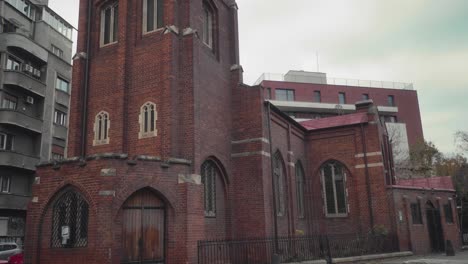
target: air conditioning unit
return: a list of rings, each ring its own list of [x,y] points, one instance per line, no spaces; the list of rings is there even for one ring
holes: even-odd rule
[[[34,104],[34,98],[30,96],[27,96],[26,99],[26,103],[30,104]]]
[[[41,76],[41,71],[36,69],[35,68],[33,73],[36,77],[40,78]]]
[[[22,67],[22,71],[25,72],[32,72],[33,70],[32,66],[27,64],[23,64]]]

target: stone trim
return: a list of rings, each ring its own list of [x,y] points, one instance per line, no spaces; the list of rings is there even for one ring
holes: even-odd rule
[[[99,191],[99,196],[111,196],[115,197],[115,193],[117,193],[113,190],[103,190]]]
[[[255,152],[249,152],[237,153],[231,154],[231,156],[232,158],[243,157],[253,156],[258,155],[262,155],[269,158],[270,157],[271,157],[270,153],[263,151],[257,151]]]
[[[378,152],[370,152],[366,153],[367,158],[368,157],[375,156],[381,156],[382,154],[382,152],[380,151],[376,151]],[[360,158],[364,157],[364,153],[359,153],[355,155],[355,158]]]
[[[116,176],[117,172],[116,174],[116,169],[114,168],[103,168],[105,169],[101,169],[100,176],[107,177]]]
[[[382,167],[385,165],[381,162],[377,163],[368,163],[367,165],[368,168],[377,167]],[[358,169],[365,168],[366,166],[365,164],[358,164],[360,165],[356,165],[355,168]]]
[[[240,144],[254,142],[259,142],[257,141],[263,142],[269,144],[269,140],[263,137],[259,138],[253,138],[241,140],[233,141],[231,141],[231,144]]]
[[[201,185],[201,175],[193,174],[179,174],[178,177],[178,183],[180,184],[189,183],[197,185]]]

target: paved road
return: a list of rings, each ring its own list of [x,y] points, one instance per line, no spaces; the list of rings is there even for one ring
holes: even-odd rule
[[[456,256],[450,257],[444,255],[438,254],[440,255],[417,256],[407,258],[388,260],[383,261],[379,262],[371,262],[367,264],[376,264],[468,264],[468,251],[463,251],[461,252],[457,252]]]

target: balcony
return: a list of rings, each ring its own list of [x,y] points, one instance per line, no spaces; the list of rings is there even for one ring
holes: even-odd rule
[[[0,193],[0,209],[21,210],[27,210],[27,206],[32,197],[28,196],[12,194]]]
[[[62,126],[60,125],[54,124],[53,127],[53,136],[61,139],[66,140],[67,136],[67,127]]]
[[[281,110],[287,112],[301,112],[318,113],[343,114],[347,114],[352,113],[356,111],[355,105],[351,104],[342,104],[320,103],[311,102],[295,101],[287,101],[269,100],[270,102]],[[389,113],[394,114],[398,112],[398,107],[378,106],[378,111],[382,113]]]
[[[34,171],[36,167],[36,166],[40,161],[39,157],[35,157],[26,155],[20,153],[9,151],[0,151],[0,166],[14,167],[18,168],[22,168],[28,170]]]
[[[32,117],[24,114],[20,112],[14,110],[4,109],[0,109],[0,123],[13,125],[27,129],[33,131],[37,133],[42,133],[42,127],[43,121],[37,118]]]
[[[17,47],[34,56],[46,63],[47,63],[48,59],[48,51],[43,48],[27,37],[17,33],[0,33],[0,51],[6,51],[8,47]]]
[[[17,86],[34,93],[45,98],[46,84],[31,76],[22,72],[16,71],[5,70],[4,73],[4,84]]]

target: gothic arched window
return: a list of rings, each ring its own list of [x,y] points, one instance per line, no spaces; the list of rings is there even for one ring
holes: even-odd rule
[[[205,216],[212,217],[216,216],[216,179],[220,173],[219,169],[213,161],[209,160],[203,163],[201,167],[201,179],[204,186],[204,200]]]
[[[93,145],[97,145],[108,144],[109,142],[109,132],[110,124],[109,115],[106,111],[101,111],[101,112],[97,114],[95,118],[94,131],[95,136],[94,138]]]
[[[304,211],[305,211],[304,200],[304,181],[305,183],[304,175],[304,171],[302,165],[300,161],[298,161],[295,166],[296,184],[297,207],[297,213],[299,218],[303,218],[305,216]]]
[[[157,132],[156,125],[157,117],[156,104],[155,104],[151,102],[147,102],[142,106],[140,110],[140,114],[139,118],[140,126],[139,138],[141,138],[152,137],[157,136]]]
[[[284,167],[283,160],[281,155],[280,152],[276,152],[274,156],[274,165],[273,163],[274,169],[274,177],[275,183],[274,181],[276,206],[277,216],[283,216],[285,213],[285,196]]]
[[[87,246],[88,234],[88,228],[89,206],[85,199],[77,192],[72,189],[68,190],[58,197],[54,204],[53,209],[52,231],[51,242],[51,246],[55,248],[61,248],[65,247],[70,248],[83,247]]]
[[[321,173],[323,189],[325,200],[326,214],[332,216],[338,216],[347,214],[346,181],[346,174],[344,166],[338,162],[332,161],[333,162],[328,162],[321,167]]]

